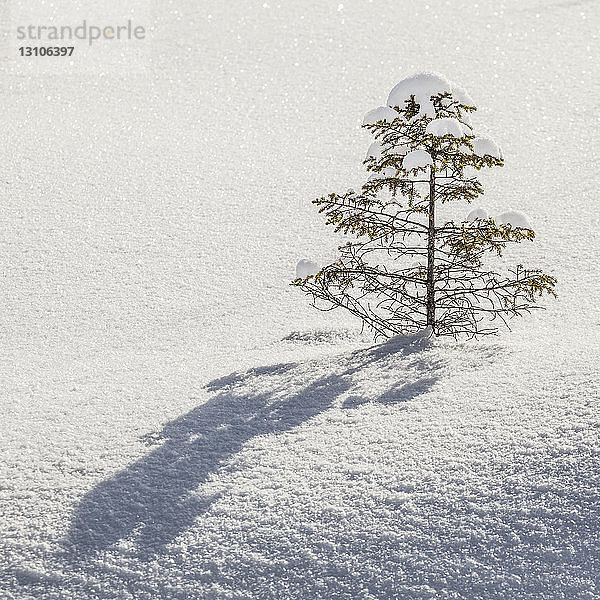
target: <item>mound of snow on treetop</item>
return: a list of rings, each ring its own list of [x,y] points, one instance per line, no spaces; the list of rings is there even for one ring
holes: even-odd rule
[[[429,122],[424,133],[433,135],[437,137],[442,137],[446,135],[450,135],[457,138],[464,137],[465,133],[461,124],[457,119],[450,117],[443,118],[436,118]]]
[[[407,171],[410,171],[419,168],[424,168],[428,166],[433,164],[432,158],[427,151],[421,149],[417,149],[410,152],[404,156],[402,164],[403,168]]]
[[[461,87],[457,86],[440,75],[432,73],[420,73],[402,80],[393,88],[388,97],[387,105],[391,107],[403,107],[406,100],[413,96],[420,107],[419,115],[435,119],[437,113],[430,97],[446,92],[452,93],[454,98],[467,105],[472,105],[473,101],[464,91]]]

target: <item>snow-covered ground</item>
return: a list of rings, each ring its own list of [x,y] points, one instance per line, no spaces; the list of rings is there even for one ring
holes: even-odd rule
[[[600,599],[600,450],[599,131],[600,3],[591,1],[324,1],[168,0],[150,5],[154,28],[136,62],[103,67],[101,46],[89,53],[98,64],[26,63],[4,43],[0,81],[4,96],[0,158],[0,405],[0,598],[423,599]],[[472,342],[407,340],[374,345],[345,314],[314,312],[299,291],[288,284],[301,257],[320,263],[334,259],[337,241],[309,201],[318,195],[360,186],[369,135],[358,127],[365,112],[383,103],[395,82],[420,70],[434,70],[461,84],[479,105],[472,121],[501,145],[506,167],[485,173],[482,208],[490,214],[525,212],[539,237],[512,249],[506,259],[539,266],[557,276],[559,298],[498,337]],[[16,0],[3,5],[5,33],[18,8]],[[95,15],[118,5],[96,1]],[[85,19],[86,8],[71,13]]]

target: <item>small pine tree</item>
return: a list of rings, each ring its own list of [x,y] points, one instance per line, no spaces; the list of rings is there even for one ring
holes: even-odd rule
[[[485,167],[503,166],[503,158],[494,141],[474,136],[469,114],[476,110],[468,96],[458,87],[435,75],[423,74],[402,81],[390,93],[388,105],[367,113],[363,126],[376,137],[364,162],[371,175],[358,194],[351,190],[342,195],[333,193],[314,201],[335,231],[354,235],[357,239],[340,247],[341,258],[313,275],[292,282],[311,295],[315,306],[324,310],[343,307],[358,317],[379,336],[414,333],[428,326],[434,335],[473,336],[497,332],[494,321],[529,312],[540,295],[554,293],[555,278],[535,269],[527,269],[519,264],[505,275],[485,269],[482,260],[489,252],[500,257],[507,244],[534,239],[534,231],[516,218],[504,223],[482,215],[459,222],[438,223],[440,205],[459,200],[472,201],[484,192],[475,172]]]

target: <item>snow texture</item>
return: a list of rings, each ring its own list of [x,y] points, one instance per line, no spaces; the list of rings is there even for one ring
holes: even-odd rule
[[[430,134],[437,137],[441,137],[448,135],[458,138],[464,137],[465,133],[461,124],[457,119],[449,117],[441,118],[434,119],[428,123],[425,132],[426,134]]]
[[[433,164],[432,158],[426,151],[421,149],[417,149],[410,152],[404,156],[402,163],[403,168],[407,171],[411,171],[418,168],[425,168],[428,166]]]
[[[600,53],[596,52],[600,3],[583,1],[415,2],[346,0],[342,10],[323,1],[273,2],[156,2],[144,44],[97,43],[88,52],[99,64],[83,69],[81,43],[72,57],[25,59],[2,49],[3,142],[0,146],[0,329],[0,599],[5,600],[598,600],[600,596],[600,290],[598,286],[600,129],[590,125],[598,113]],[[558,299],[526,317],[510,321],[512,331],[476,342],[397,339],[375,345],[349,314],[312,310],[307,297],[289,283],[298,258],[327,256],[348,239],[325,226],[310,200],[332,191],[359,190],[365,176],[360,161],[367,134],[357,120],[406,73],[432,67],[465,84],[479,103],[473,120],[503,142],[509,165],[480,172],[490,215],[514,207],[535,218],[536,242],[509,245],[501,264],[540,267],[558,277]],[[121,24],[124,4],[99,0],[54,21],[67,24],[87,19],[103,25],[117,5]],[[440,206],[440,216],[460,221],[470,208],[466,202]],[[78,4],[13,0],[9,13],[20,7]],[[106,57],[124,55],[126,78]]]

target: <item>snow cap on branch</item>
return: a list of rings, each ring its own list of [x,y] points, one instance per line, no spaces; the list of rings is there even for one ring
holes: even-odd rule
[[[383,155],[385,149],[389,155],[394,155],[392,154],[403,156],[407,154],[410,150],[410,146],[403,144],[392,146],[384,149],[384,147],[379,140],[375,140],[369,147],[366,154],[366,159],[372,158],[376,159],[380,159]]]
[[[489,218],[488,212],[482,208],[475,208],[468,213],[466,220],[470,222],[478,219],[485,220]]]
[[[394,109],[387,106],[381,106],[370,111],[364,116],[363,121],[363,126],[369,125],[373,125],[379,121],[391,122],[400,115]]]
[[[391,178],[396,176],[397,174],[397,170],[393,167],[390,166],[383,169],[378,173],[375,173],[375,177],[384,178]]]
[[[463,104],[469,106],[474,106],[474,102],[470,95],[460,86],[452,82],[452,92],[454,99]]]
[[[297,263],[296,268],[296,277],[298,278],[305,279],[306,277],[314,275],[319,272],[320,269],[318,265],[310,260],[302,259]]]
[[[421,149],[417,149],[410,152],[403,158],[402,166],[405,171],[410,171],[414,169],[428,167],[426,166],[434,164],[432,158],[427,151]]]
[[[509,210],[497,216],[495,220],[499,223],[506,225],[510,224],[514,228],[522,228],[531,229],[531,226],[527,217],[523,213],[516,211]]]
[[[383,154],[383,150],[379,141],[380,140],[375,140],[369,147],[367,151],[366,158],[372,158],[379,159]]]
[[[437,137],[442,137],[446,135],[451,135],[456,138],[464,137],[465,133],[461,124],[457,119],[450,117],[446,117],[444,118],[440,118],[434,119],[428,123],[425,132],[427,134],[431,134]]]
[[[476,137],[473,141],[473,145],[474,153],[478,156],[482,157],[488,155],[499,159],[503,158],[502,153],[499,147],[492,139],[485,137]]]
[[[405,144],[401,144],[393,146],[387,150],[388,155],[390,155],[394,154],[403,156],[410,152],[410,146]]]

